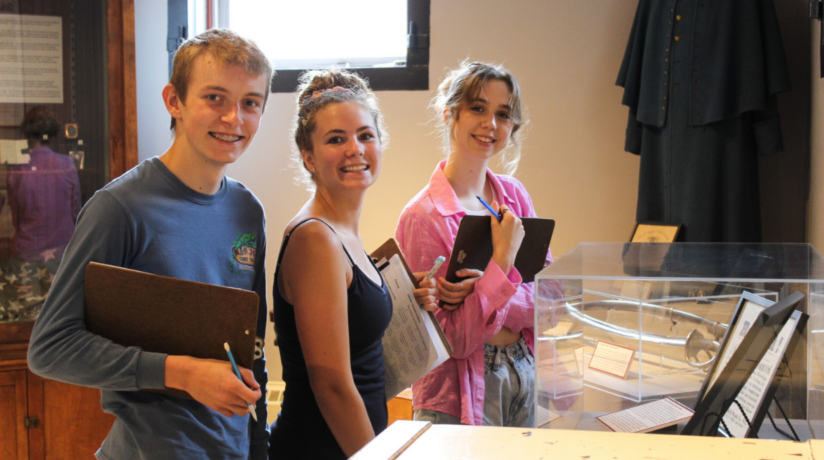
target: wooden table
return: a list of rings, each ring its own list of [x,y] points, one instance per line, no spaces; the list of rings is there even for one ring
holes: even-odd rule
[[[653,434],[629,434],[601,432],[449,425],[432,425],[427,422],[397,421],[355,455],[351,460],[408,460],[424,458],[428,460],[497,459],[517,458],[522,460],[559,459],[615,460],[642,459],[669,460],[740,460],[744,459],[773,460],[824,460],[824,441],[795,442],[753,439],[733,439]]]

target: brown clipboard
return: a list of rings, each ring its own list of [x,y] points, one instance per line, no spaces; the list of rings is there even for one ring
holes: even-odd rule
[[[259,298],[256,292],[165,277],[124,268],[91,262],[85,268],[85,320],[88,330],[123,346],[140,348],[146,351],[228,361],[224,343],[229,343],[238,366],[251,369],[254,360]],[[192,399],[187,392],[167,388],[156,392]]]
[[[421,287],[407,263],[395,239],[391,238],[370,254],[375,264],[382,259],[389,260],[393,255],[398,255],[403,266],[413,285],[417,289]],[[433,313],[427,311],[439,335],[440,339],[444,345],[450,356],[454,352],[438,321]]]

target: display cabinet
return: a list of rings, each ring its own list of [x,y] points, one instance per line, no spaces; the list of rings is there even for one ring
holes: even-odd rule
[[[595,417],[668,396],[692,407],[743,291],[776,301],[797,290],[805,295],[800,308],[811,315],[807,329],[794,350],[788,350],[777,397],[790,418],[805,420],[816,436],[823,436],[824,406],[824,338],[818,334],[824,327],[824,260],[812,246],[804,244],[583,243],[536,275],[535,305],[537,413],[539,426],[554,428],[604,430]]]
[[[26,362],[26,353],[33,324],[49,290],[78,209],[99,188],[137,164],[135,68],[134,51],[134,2],[130,0],[16,0],[0,2],[0,164],[0,459],[63,459],[92,458],[115,419],[101,410],[99,390],[44,379],[30,372]]]

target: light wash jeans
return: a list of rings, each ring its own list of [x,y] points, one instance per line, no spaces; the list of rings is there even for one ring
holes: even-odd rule
[[[535,395],[534,372],[534,358],[522,336],[519,341],[507,347],[484,344],[485,376],[484,424],[491,426],[524,427],[534,427],[535,421],[535,412],[534,403]]]
[[[535,395],[534,374],[534,358],[523,338],[508,347],[502,347],[484,344],[485,380],[484,425],[522,427],[534,427],[535,422],[534,399]],[[413,419],[417,421],[428,421],[434,424],[460,424],[460,418],[443,412],[427,409],[414,410]]]

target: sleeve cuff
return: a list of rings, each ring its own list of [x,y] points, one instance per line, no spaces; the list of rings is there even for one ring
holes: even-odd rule
[[[152,389],[165,389],[165,361],[168,354],[142,351],[138,359],[136,374],[136,384],[139,390]]]
[[[517,291],[518,286],[523,281],[518,271],[513,267],[506,276],[494,260],[490,260],[484,272],[483,278],[487,278],[488,284],[486,282],[487,289],[491,289],[495,296],[506,298],[512,297]]]
[[[780,118],[777,117],[754,123],[753,127],[758,155],[768,155],[777,153],[783,151],[783,137],[780,122]]]
[[[625,147],[624,148],[625,151],[633,154],[640,155],[641,151],[642,130],[637,128],[627,128],[626,131]]]

